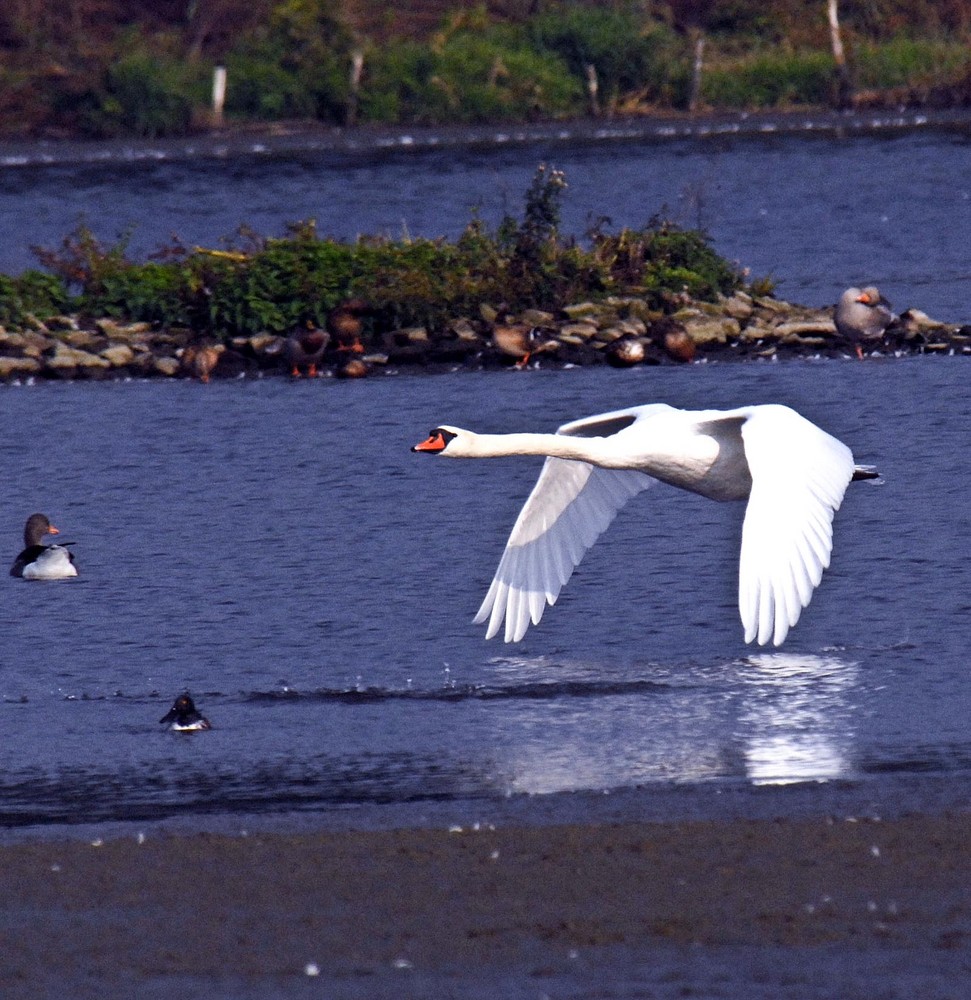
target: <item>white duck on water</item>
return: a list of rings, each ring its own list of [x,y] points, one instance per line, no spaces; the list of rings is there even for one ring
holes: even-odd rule
[[[659,480],[715,500],[748,500],[743,526],[739,574],[739,608],[747,642],[781,644],[805,608],[831,559],[833,517],[851,480],[876,477],[875,471],[856,467],[850,448],[788,407],[772,403],[727,410],[682,411],[666,404],[649,404],[576,420],[560,427],[556,433],[477,434],[454,426],[440,426],[411,450],[457,458],[479,458],[524,455],[546,455],[544,467],[513,528],[491,585],[474,622],[488,622],[487,639],[503,628],[506,642],[521,640],[530,623],[539,624],[547,603],[552,605],[582,557],[630,498]]]

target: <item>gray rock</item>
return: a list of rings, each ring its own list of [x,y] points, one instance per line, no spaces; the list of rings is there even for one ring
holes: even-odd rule
[[[747,293],[739,291],[723,301],[722,307],[726,314],[740,321],[747,320],[752,314],[754,310],[753,300]]]
[[[180,369],[180,363],[179,359],[172,357],[164,356],[154,358],[153,368],[159,374],[168,377],[173,377],[179,373]]]
[[[57,343],[53,353],[45,359],[45,368],[63,372],[70,369],[86,369],[92,371],[99,369],[106,369],[110,367],[110,362],[96,354],[73,347],[63,343]]]
[[[20,357],[0,357],[0,378],[7,379],[12,376],[29,375],[37,373],[41,370],[41,364],[36,358],[22,356]]]
[[[518,316],[518,321],[534,327],[553,327],[555,324],[555,316],[549,312],[537,309],[526,309]]]
[[[449,328],[452,334],[459,340],[472,342],[480,339],[479,335],[470,321],[464,318],[460,318],[452,322]]]
[[[597,316],[603,307],[591,302],[584,302],[565,306],[561,311],[572,320],[577,320]]]
[[[135,353],[132,347],[126,344],[115,344],[101,351],[100,356],[109,362],[112,367],[125,367],[133,363],[135,359]]]
[[[583,343],[588,341],[596,335],[598,331],[598,327],[592,322],[568,322],[560,326],[557,333],[558,338],[569,343]]]
[[[682,324],[694,343],[700,345],[711,343],[725,343],[730,339],[736,338],[740,335],[741,329],[738,320],[727,316],[693,315],[684,315],[688,310],[682,310],[674,317]]]

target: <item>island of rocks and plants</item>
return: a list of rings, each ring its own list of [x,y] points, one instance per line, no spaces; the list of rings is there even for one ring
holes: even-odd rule
[[[642,229],[596,230],[582,243],[559,233],[560,198],[566,182],[561,172],[541,164],[527,191],[522,219],[505,218],[493,232],[474,217],[457,240],[363,238],[345,243],[319,237],[311,221],[292,225],[286,237],[269,239],[241,230],[234,246],[222,250],[169,244],[145,263],[128,260],[124,241],[106,248],[84,227],[73,232],[56,248],[35,251],[46,269],[0,277],[0,380],[195,376],[203,379],[275,372],[297,376],[324,374],[352,377],[393,370],[612,364],[618,366],[793,357],[853,357],[855,347],[836,331],[832,309],[812,309],[776,300],[768,280],[747,281],[741,270],[715,253],[705,235],[656,219]],[[942,353],[971,355],[971,328],[944,324],[910,309],[865,349],[885,354]]]
[[[363,0],[224,0],[135,4],[128,0],[11,0],[0,7],[0,137],[8,140],[143,139],[282,128],[353,129],[441,126],[824,108],[963,108],[971,104],[971,1],[847,0],[617,0],[613,2],[498,0],[459,6],[448,0],[403,0],[392,7]],[[494,231],[474,217],[458,240],[360,238],[353,243],[330,240],[302,221],[276,239],[242,229],[231,247],[188,247],[174,240],[146,261],[130,260],[125,240],[106,247],[84,226],[67,235],[59,247],[36,249],[40,268],[0,278],[0,381],[192,375],[202,378],[268,372],[357,376],[400,369],[613,363],[619,365],[852,354],[855,347],[836,333],[832,309],[809,309],[775,299],[769,279],[753,280],[714,251],[706,235],[657,218],[641,229],[594,230],[581,242],[558,232],[561,174],[541,166],[526,197],[522,219],[506,218]],[[944,325],[911,309],[866,349],[883,353],[971,353],[971,328]]]

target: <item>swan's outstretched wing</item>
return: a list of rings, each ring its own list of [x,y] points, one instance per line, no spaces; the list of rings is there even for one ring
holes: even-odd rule
[[[607,527],[627,500],[655,482],[649,475],[631,470],[606,470],[583,462],[550,457],[546,460],[538,480],[517,519],[488,592],[474,619],[475,623],[489,622],[486,639],[495,636],[505,620],[505,641],[520,641],[531,622],[538,625],[547,602],[552,605],[587,550]]]
[[[739,580],[739,608],[747,643],[756,638],[760,646],[771,639],[776,646],[780,645],[808,603],[830,561],[833,517],[853,476],[854,462],[849,448],[785,406],[765,405],[749,409],[741,433],[753,483],[743,525]]]

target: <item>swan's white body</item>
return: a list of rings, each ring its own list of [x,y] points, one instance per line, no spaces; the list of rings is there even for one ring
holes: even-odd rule
[[[548,456],[539,478],[517,519],[488,592],[474,620],[488,623],[487,639],[503,628],[506,642],[521,640],[531,622],[538,625],[547,604],[552,605],[584,554],[629,499],[658,480],[716,500],[748,500],[743,527],[739,575],[739,608],[747,642],[781,644],[809,602],[832,551],[832,519],[855,472],[851,449],[788,407],[772,404],[725,410],[684,411],[662,404],[650,404],[576,420],[559,428],[556,434],[478,434],[448,425],[436,429],[426,442],[413,448],[463,459],[535,454]]]

